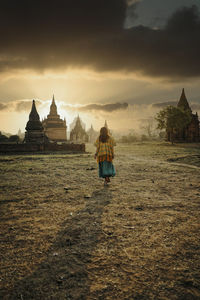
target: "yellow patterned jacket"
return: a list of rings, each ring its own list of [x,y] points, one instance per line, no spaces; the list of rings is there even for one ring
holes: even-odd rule
[[[107,142],[104,143],[99,141],[99,137],[96,141],[94,145],[97,147],[96,153],[97,155],[97,162],[110,161],[111,163],[114,156],[114,147],[116,144],[113,138],[111,137],[109,137],[107,141]]]

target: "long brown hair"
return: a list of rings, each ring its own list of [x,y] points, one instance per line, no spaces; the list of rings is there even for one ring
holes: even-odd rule
[[[108,129],[106,127],[102,127],[100,130],[99,141],[104,143],[107,142],[107,141],[109,137],[108,133]]]

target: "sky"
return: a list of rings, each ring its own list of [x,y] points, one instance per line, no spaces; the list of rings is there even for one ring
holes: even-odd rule
[[[32,99],[36,100],[37,109],[41,119],[47,116],[53,93],[61,116],[66,118],[68,128],[78,113],[88,129],[93,124],[94,129],[99,130],[107,119],[108,125],[112,130],[120,132],[127,132],[131,130],[141,130],[143,124],[153,117],[163,104],[169,102],[178,103],[183,86],[185,90],[186,96],[194,111],[200,113],[200,0],[72,0],[42,0],[20,0],[16,1],[2,1],[0,13],[0,130],[14,134],[20,129],[24,131],[31,107]]]

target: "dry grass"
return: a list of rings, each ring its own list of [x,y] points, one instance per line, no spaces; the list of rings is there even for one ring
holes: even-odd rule
[[[199,178],[200,150],[199,145],[183,145],[173,146],[166,144],[138,144],[117,145],[115,163],[117,174],[109,187],[104,187],[101,180],[97,178],[97,166],[93,158],[94,147],[89,144],[87,148],[91,153],[75,155],[64,154],[46,155],[24,155],[0,156],[0,218],[1,234],[0,255],[1,259],[0,278],[0,298],[5,299],[134,299],[200,299],[200,240],[199,227],[200,189]],[[69,187],[66,192],[63,187]]]

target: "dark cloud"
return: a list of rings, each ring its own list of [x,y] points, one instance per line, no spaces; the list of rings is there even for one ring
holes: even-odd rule
[[[8,105],[3,103],[0,103],[0,111],[5,110],[8,108]]]
[[[24,111],[30,111],[31,109],[32,101],[26,101],[20,100],[22,101],[16,102],[15,111],[19,112]]]
[[[196,6],[182,8],[169,19],[165,28],[157,30],[142,26],[126,29],[124,27],[128,2],[124,0],[51,0],[19,0],[17,1],[2,1],[0,13],[0,34],[1,38],[0,49],[0,71],[16,68],[33,68],[39,71],[49,68],[84,67],[88,67],[98,71],[119,71],[132,72],[137,71],[147,75],[156,76],[163,76],[173,78],[200,77],[200,62],[199,58],[200,48],[200,20],[198,11]]]
[[[155,108],[161,109],[166,107],[170,105],[175,106],[177,106],[178,102],[179,101],[170,101],[166,102],[156,103],[152,104],[152,107]],[[191,103],[191,104],[189,103],[190,106],[193,112],[198,111],[200,111],[200,104],[198,103]]]
[[[176,106],[178,102],[179,101],[170,101],[166,102],[156,103],[152,104],[152,107],[159,108],[163,108],[170,105],[172,106]]]
[[[138,5],[138,1],[132,1],[134,2],[128,1],[129,8],[128,6],[127,10],[126,19],[124,25],[124,27],[128,28],[133,26],[131,26],[132,23],[134,19],[135,21],[138,17],[138,16],[136,12],[137,7]]]
[[[124,110],[128,108],[128,103],[111,103],[107,104],[89,104],[82,106],[75,106],[63,105],[62,108],[68,111],[74,111],[87,112],[96,111],[107,112],[111,112],[119,110]]]
[[[127,109],[128,105],[127,103],[113,103],[111,104],[103,104],[105,105],[97,104],[91,104],[80,107],[79,108],[80,111],[91,111],[93,110],[107,112],[112,112],[118,110],[122,110]]]
[[[29,112],[31,111],[32,104],[32,100],[18,100],[20,101],[16,101],[15,104],[15,110],[16,112],[20,112],[24,111]],[[36,100],[35,103],[36,104],[36,108],[39,108],[42,103],[40,100]]]
[[[32,100],[19,100],[15,101],[12,101],[6,104],[4,103],[0,103],[0,111],[3,110],[19,112],[25,111],[26,112],[30,112],[31,110],[32,104]],[[43,103],[39,100],[36,100],[36,107],[39,108],[42,104]]]

